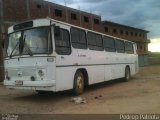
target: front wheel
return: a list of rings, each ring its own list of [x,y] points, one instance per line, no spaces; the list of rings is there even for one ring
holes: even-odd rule
[[[125,74],[124,81],[127,82],[130,80],[131,76],[129,67],[126,67],[125,72]]]
[[[73,91],[75,95],[79,95],[83,93],[84,89],[84,76],[82,72],[81,71],[77,71],[75,75],[74,80]]]

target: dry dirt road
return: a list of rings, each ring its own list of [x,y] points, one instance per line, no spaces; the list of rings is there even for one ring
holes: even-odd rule
[[[42,96],[37,95],[34,91],[15,90],[10,90],[6,89],[3,85],[0,85],[0,113],[15,113],[22,114],[20,113],[31,114],[49,114],[56,113],[54,114],[61,113],[59,114],[66,113],[87,114],[91,113],[92,114],[102,114],[102,113],[106,114],[113,113],[111,114],[118,113],[160,113],[160,66],[150,66],[146,67],[140,68],[140,72],[135,76],[133,77],[131,81],[127,82],[123,82],[120,80],[113,81],[100,84],[89,87],[81,97],[87,98],[87,104],[82,104],[76,105],[69,100],[73,98],[70,92],[63,92]]]

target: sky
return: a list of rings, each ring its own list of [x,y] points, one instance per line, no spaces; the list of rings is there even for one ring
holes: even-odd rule
[[[99,15],[102,17],[102,20],[106,20],[122,24],[150,31],[147,38],[151,40],[151,42],[149,45],[149,51],[158,52],[160,52],[160,0],[45,0],[48,1],[53,2],[58,4],[65,5],[72,8],[78,9],[91,13]]]

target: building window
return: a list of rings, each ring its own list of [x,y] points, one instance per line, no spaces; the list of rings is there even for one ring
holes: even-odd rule
[[[145,38],[145,34],[143,34],[143,38]]]
[[[104,27],[105,32],[109,32],[109,31],[108,27]]]
[[[142,36],[140,32],[139,37],[141,37]]]
[[[55,16],[60,17],[62,17],[62,10],[56,9],[55,10]]]
[[[113,29],[113,33],[117,33],[117,29]]]
[[[94,19],[94,24],[99,24],[99,22],[100,24],[99,19]]]
[[[75,13],[71,13],[71,19],[73,20],[77,20],[77,15]]]
[[[147,45],[144,45],[144,51],[147,51]]]
[[[89,21],[89,17],[84,16],[84,22],[88,23]]]
[[[131,36],[133,36],[133,32],[131,32]]]
[[[123,35],[123,30],[120,30],[120,34]]]
[[[37,8],[39,8],[40,10],[41,6],[40,3],[39,5],[38,3]]]
[[[139,49],[139,45],[137,43],[137,51]]]
[[[144,51],[146,51],[146,46],[144,44]]]
[[[140,47],[141,51],[143,48],[143,46],[141,44]]]
[[[126,35],[128,35],[128,31],[125,31]]]
[[[137,32],[135,32],[135,36],[137,36]]]

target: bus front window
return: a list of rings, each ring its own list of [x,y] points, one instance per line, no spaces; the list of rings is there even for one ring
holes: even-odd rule
[[[40,28],[37,28],[25,30],[13,33],[9,35],[9,42],[7,50],[7,56],[15,56],[33,54],[31,55],[38,54],[46,54],[51,53],[51,43],[50,32],[50,28],[48,27],[44,27]],[[20,53],[20,49],[19,48],[20,46],[24,46],[23,47],[22,53]],[[24,42],[19,42],[22,41]]]

